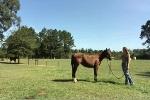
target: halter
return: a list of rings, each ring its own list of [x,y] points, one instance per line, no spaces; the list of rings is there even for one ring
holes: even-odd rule
[[[113,72],[111,68],[111,60],[109,64],[108,62],[108,60],[107,58],[107,63],[111,73],[118,79],[119,79],[123,78],[124,74],[120,77],[117,77]]]

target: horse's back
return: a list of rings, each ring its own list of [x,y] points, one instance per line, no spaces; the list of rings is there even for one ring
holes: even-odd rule
[[[100,56],[96,55],[92,55],[80,53],[76,53],[72,55],[72,63],[78,64],[82,64],[83,66],[91,68],[92,67],[96,64],[95,63],[99,61],[98,58]]]

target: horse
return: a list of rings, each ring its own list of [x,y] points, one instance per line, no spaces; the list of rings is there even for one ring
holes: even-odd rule
[[[84,66],[85,67],[89,68],[93,68],[94,70],[94,81],[97,82],[97,77],[98,67],[100,66],[101,62],[104,58],[106,58],[110,60],[111,60],[111,50],[106,48],[107,49],[102,51],[102,52],[103,53],[90,55],[81,53],[76,53],[71,56],[71,60],[72,72],[72,77],[74,82],[77,82],[76,76],[76,72],[79,65],[80,64]]]
[[[16,59],[18,59],[18,57],[10,57],[10,62],[13,61],[16,63]]]

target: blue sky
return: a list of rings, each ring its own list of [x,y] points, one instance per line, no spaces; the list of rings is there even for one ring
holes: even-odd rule
[[[148,19],[150,19],[150,0],[20,0],[21,6],[21,8],[18,15],[20,16],[22,21],[20,25],[25,25],[33,27],[38,33],[43,27],[55,29],[66,30],[71,33],[74,38],[75,42],[75,46],[77,46],[73,48],[87,48],[98,49],[103,50],[101,49],[109,48],[113,50],[121,50],[124,45],[130,49],[143,48],[147,47],[146,46],[142,46],[142,42],[144,41],[139,38],[141,29],[141,25],[145,24]]]

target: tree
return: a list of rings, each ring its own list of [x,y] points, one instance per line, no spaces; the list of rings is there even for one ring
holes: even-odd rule
[[[17,15],[18,10],[20,9],[20,5],[19,0],[0,0],[0,41],[2,41],[4,37],[3,32],[7,31],[12,25],[19,25],[20,21],[20,19]]]
[[[64,30],[63,31],[59,31],[60,42],[62,43],[62,47],[64,48],[62,48],[64,52],[66,57],[64,58],[68,58],[69,54],[71,51],[71,49],[74,45],[74,41],[72,36],[70,35],[72,34]]]
[[[21,28],[16,31],[12,33],[13,34],[9,36],[6,41],[7,47],[7,55],[10,57],[18,57],[18,64],[19,62],[19,58],[22,56],[27,56],[32,55],[34,49],[37,48],[38,44],[37,43],[37,35],[33,28],[31,27],[29,28],[25,26],[22,26]]]
[[[43,40],[46,33],[47,33],[47,29],[45,28],[43,28],[41,32],[40,31],[38,35],[39,37],[39,41],[42,42],[42,40]]]
[[[47,56],[48,54],[50,58],[54,58],[56,53],[58,49],[59,47],[60,49],[60,45],[61,45],[59,41],[60,41],[59,38],[59,37],[58,33],[56,29],[55,30],[49,29],[48,29],[43,40],[43,45],[44,43],[47,50],[47,54],[48,52]]]
[[[150,20],[148,20],[145,25],[142,25],[141,28],[142,29],[141,32],[140,37],[141,39],[146,38],[146,41],[142,44],[145,45],[147,44],[149,46],[147,46],[149,49],[150,45]]]
[[[64,31],[53,29],[49,29],[43,28],[41,32],[39,32],[38,36],[40,41],[40,45],[38,49],[37,51],[36,49],[36,56],[39,55],[39,57],[50,58],[68,58],[69,56],[70,51],[71,53],[71,49],[74,45],[74,41],[72,36],[70,35],[72,34],[66,31]]]

